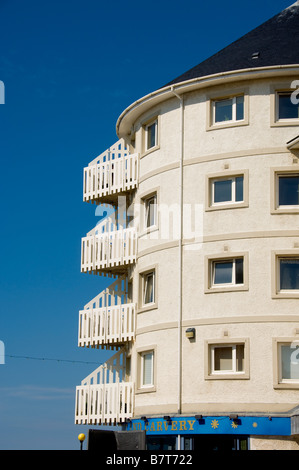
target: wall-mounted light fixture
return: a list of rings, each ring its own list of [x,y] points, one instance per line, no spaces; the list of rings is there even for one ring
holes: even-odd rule
[[[195,419],[197,420],[199,424],[204,424],[205,422],[205,418],[204,420],[203,416],[198,414],[199,415],[195,415]]]
[[[195,328],[187,328],[185,332],[187,338],[190,339],[194,339],[195,337]]]
[[[167,421],[168,424],[172,423],[171,422],[171,417],[169,416],[165,416],[162,418],[166,421]]]
[[[148,418],[147,420],[146,416],[141,416],[141,419],[146,423],[148,423]]]
[[[230,414],[229,417],[230,420],[237,420],[238,419],[238,415],[236,414]]]

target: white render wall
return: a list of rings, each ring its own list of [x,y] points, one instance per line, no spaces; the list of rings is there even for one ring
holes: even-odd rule
[[[139,273],[151,266],[157,267],[157,308],[137,313],[137,325],[136,340],[132,349],[132,380],[137,383],[137,352],[155,345],[156,361],[155,390],[148,392],[137,392],[135,398],[135,415],[176,413],[178,409],[178,392],[179,370],[182,374],[182,413],[223,411],[266,412],[287,411],[298,404],[299,388],[278,390],[273,387],[273,337],[299,339],[295,332],[299,325],[298,299],[272,299],[271,285],[273,274],[270,254],[276,250],[298,250],[299,234],[298,214],[271,214],[271,168],[284,167],[299,168],[295,152],[287,151],[286,143],[298,135],[298,126],[271,127],[271,90],[274,85],[292,83],[292,76],[225,84],[193,91],[184,95],[183,198],[184,205],[202,205],[203,242],[192,246],[192,240],[183,240],[182,292],[182,368],[178,366],[179,272],[179,239],[160,239],[158,230],[156,240],[149,240],[140,229],[138,243],[138,257],[133,273],[133,300],[138,305]],[[171,207],[180,204],[180,173],[181,143],[180,123],[181,116],[180,101],[175,97],[152,107],[131,125],[136,129],[134,151],[141,154],[139,172],[140,183],[135,197],[136,208],[143,196],[157,189],[159,204]],[[249,340],[249,379],[206,380],[204,370],[206,361],[204,344],[206,340],[243,339]],[[211,255],[241,253],[248,252],[248,290],[236,292],[205,293],[205,257]],[[244,170],[248,171],[249,207],[223,210],[205,211],[207,175]],[[212,95],[224,96],[240,89],[247,89],[249,97],[249,125],[207,130],[207,99]],[[142,140],[142,123],[157,115],[159,116],[159,148],[144,155]],[[196,327],[196,338],[193,343],[184,336],[187,327]]]

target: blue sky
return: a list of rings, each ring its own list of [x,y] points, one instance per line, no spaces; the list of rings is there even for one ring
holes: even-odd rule
[[[106,2],[95,0],[44,0],[0,0],[0,78],[5,84],[5,104],[0,106],[1,212],[0,339],[5,345],[5,364],[0,364],[0,450],[79,449],[78,433],[83,432],[87,435],[89,426],[74,426],[75,386],[112,354],[101,350],[78,349],[77,344],[78,311],[112,281],[80,273],[80,239],[96,224],[95,207],[82,202],[83,167],[117,140],[115,126],[117,118],[129,104],[178,76],[290,5],[293,1],[277,0],[237,0],[205,2],[198,0],[170,0],[143,2],[134,0]],[[48,360],[27,359],[23,357],[43,358]]]

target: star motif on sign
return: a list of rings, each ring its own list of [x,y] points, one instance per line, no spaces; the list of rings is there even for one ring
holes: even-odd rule
[[[219,422],[218,421],[214,419],[211,423],[212,428],[215,429],[219,427]]]
[[[234,420],[231,424],[232,428],[234,428],[234,429],[238,427],[238,425]]]

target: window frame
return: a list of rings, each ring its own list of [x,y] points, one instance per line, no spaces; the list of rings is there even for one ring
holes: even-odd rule
[[[299,249],[293,249],[295,250],[272,251],[271,267],[272,277],[272,298],[290,298],[299,299],[299,289],[280,289],[280,260],[285,259],[299,259]]]
[[[299,122],[299,114],[297,118],[289,118],[279,119],[279,95],[288,93],[291,94],[296,90],[290,88],[290,83],[282,83],[275,85],[271,86],[271,92],[270,90],[271,96],[270,102],[271,116],[271,124],[270,122],[271,127],[280,126],[298,126]]]
[[[141,158],[146,155],[158,149],[159,149],[160,133],[160,117],[158,112],[157,114],[153,115],[149,118],[145,120],[141,123],[142,127],[142,149]],[[154,124],[155,126],[155,140],[154,145],[150,146],[148,141],[149,135],[149,130]]]
[[[277,338],[273,338],[273,387],[276,389],[299,389],[299,379],[287,379],[282,377],[282,362],[281,347],[286,345],[290,346],[293,344],[299,345],[299,338],[291,337],[281,337]],[[299,353],[299,351],[296,347],[296,349],[294,347],[294,352],[297,349]]]
[[[141,313],[150,310],[158,308],[157,275],[158,270],[157,265],[153,265],[139,272],[139,289],[138,304],[138,308],[137,313]],[[153,302],[144,303],[146,291],[146,278],[153,273]]]
[[[299,214],[299,205],[279,205],[279,177],[294,176],[299,175],[299,165],[295,164],[292,166],[271,168],[271,214]]]
[[[139,394],[140,393],[145,393],[152,392],[156,391],[156,374],[157,364],[156,355],[157,353],[155,344],[136,349],[137,359],[137,375],[136,388],[135,392]],[[152,354],[151,365],[151,384],[143,384],[144,364],[144,357],[149,354]]]
[[[219,380],[231,379],[235,380],[242,379],[249,379],[249,338],[224,338],[226,339],[205,340],[205,380]],[[232,356],[233,366],[232,370],[215,370],[215,366],[214,362],[215,358],[215,348],[224,348],[227,347],[232,347]],[[237,360],[236,362],[236,353],[238,345],[242,345],[244,349],[243,370],[238,372],[236,369]]]
[[[216,255],[209,255],[205,257],[205,293],[231,292],[236,291],[244,291],[248,290],[248,253],[244,252],[240,253],[230,253],[226,252],[224,255],[223,253]],[[235,269],[235,260],[243,258],[243,283],[238,283],[234,282],[230,283],[216,284],[214,282],[215,263],[220,262],[218,263],[233,261],[233,273]]]
[[[227,93],[223,94],[215,92],[208,95],[207,100],[207,119],[206,130],[212,130],[230,127],[243,126],[249,124],[249,103],[248,88],[242,88],[229,91]],[[236,101],[239,96],[243,96],[243,120],[236,120],[236,111],[235,116],[232,110],[232,115],[233,119],[228,121],[215,122],[215,113],[216,103],[222,101],[231,99],[233,100],[232,109],[236,109]]]
[[[205,211],[225,210],[230,209],[245,208],[249,207],[249,170],[242,170],[230,171],[225,171],[207,175],[206,178]],[[223,180],[230,180],[235,181],[239,177],[243,177],[243,201],[236,201],[234,196],[231,201],[218,202],[214,202],[214,188],[215,182]]]

